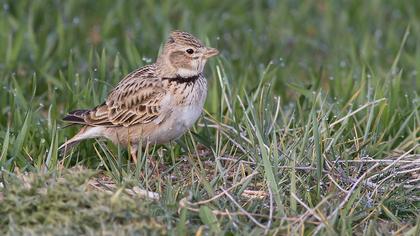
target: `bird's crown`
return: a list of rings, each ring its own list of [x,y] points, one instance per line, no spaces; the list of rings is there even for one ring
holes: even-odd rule
[[[203,43],[198,39],[191,34],[187,32],[176,30],[172,32],[171,32],[170,36],[169,36],[166,44],[168,45],[177,44],[192,46],[198,48],[204,47]]]

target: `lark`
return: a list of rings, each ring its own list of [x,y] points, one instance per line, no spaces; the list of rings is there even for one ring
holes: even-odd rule
[[[207,82],[203,74],[204,67],[208,59],[216,55],[220,52],[214,48],[207,47],[198,39],[189,33],[180,31],[174,31],[170,35],[155,63],[140,68],[125,76],[110,93],[104,103],[91,109],[75,110],[66,115],[62,120],[75,124],[83,125],[80,131],[73,137],[60,146],[60,150],[65,152],[83,140],[95,138],[104,138],[110,140],[115,144],[124,146],[129,148],[132,158],[136,163],[138,149],[150,144],[163,144],[179,138],[194,124],[201,114],[207,94]]]

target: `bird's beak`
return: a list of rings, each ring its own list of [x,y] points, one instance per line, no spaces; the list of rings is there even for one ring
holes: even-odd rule
[[[206,48],[205,53],[204,51],[204,56],[206,59],[217,55],[219,54],[219,51],[217,49],[213,48]]]

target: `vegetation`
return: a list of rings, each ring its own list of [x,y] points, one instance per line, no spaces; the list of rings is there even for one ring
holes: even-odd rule
[[[420,31],[420,1],[249,1],[151,1],[86,1],[42,0],[24,1],[2,0],[0,14],[0,234],[117,234],[215,234],[240,235],[251,234],[388,235],[395,234],[420,235],[420,115],[419,111]],[[64,157],[57,152],[57,147],[77,131],[75,127],[66,128],[61,119],[66,112],[78,108],[92,107],[102,102],[112,87],[127,73],[154,60],[163,41],[172,29],[181,29],[193,33],[210,45],[221,50],[221,55],[209,62],[206,73],[210,88],[203,115],[192,130],[177,142],[145,149],[137,165],[132,163],[126,150],[101,140],[86,141]]]

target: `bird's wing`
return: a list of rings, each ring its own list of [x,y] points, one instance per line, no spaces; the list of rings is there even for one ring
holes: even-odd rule
[[[150,68],[143,68],[132,73],[122,80],[117,86],[109,95],[107,99],[103,104],[81,114],[82,123],[87,125],[96,126],[108,126],[113,127],[118,126],[122,126],[126,127],[138,124],[145,124],[153,121],[160,124],[170,112],[170,107],[168,104],[170,100],[168,93],[163,89],[161,80],[158,79]]]

